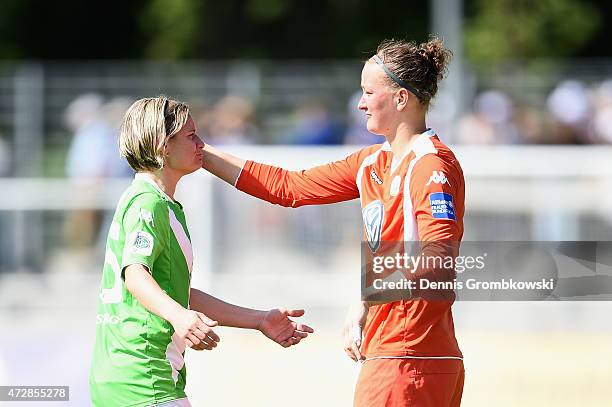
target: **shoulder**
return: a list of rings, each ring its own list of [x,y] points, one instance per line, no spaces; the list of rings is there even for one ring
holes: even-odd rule
[[[455,177],[462,176],[462,170],[460,165],[454,154],[450,148],[440,141],[438,136],[423,139],[418,145],[415,145],[414,149],[417,161],[413,170],[413,174],[420,173],[427,173],[431,174],[434,171],[442,171]]]
[[[385,144],[376,144],[365,147],[350,154],[347,158],[348,160],[353,161],[354,164],[360,165],[366,160],[377,156],[380,152],[385,150]]]
[[[156,193],[147,191],[138,191],[129,196],[124,203],[124,210],[125,216],[131,217],[135,216],[144,220],[157,221],[161,221],[168,218],[169,207],[166,201]],[[159,224],[159,222],[155,222],[155,224]]]

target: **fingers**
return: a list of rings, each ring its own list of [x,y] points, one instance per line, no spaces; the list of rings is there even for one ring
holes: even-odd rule
[[[305,338],[309,335],[308,334],[307,332],[303,332],[295,330],[293,334],[293,337],[300,338]]]
[[[314,329],[306,325],[302,324],[297,324],[296,326],[296,330],[299,331],[310,333],[314,333]]]
[[[195,350],[201,351],[202,350],[211,350],[217,347],[217,343],[209,338],[207,337],[203,339],[196,338],[198,339],[188,338],[185,339],[186,345]]]
[[[202,313],[196,312],[197,315],[200,321],[196,326],[198,331],[204,335],[209,337],[215,342],[219,342],[220,338],[210,327],[218,326],[218,322],[211,319]],[[199,338],[204,339],[203,336]]]
[[[296,317],[300,317],[304,315],[305,314],[305,310],[301,309],[295,310],[281,309],[281,312],[287,316]]]
[[[365,360],[365,357],[360,353],[359,346],[355,343],[351,341],[352,342],[344,346],[344,350],[347,355],[354,361],[357,362],[361,360]]]
[[[299,337],[291,337],[286,340],[279,342],[280,345],[286,348],[297,344],[301,341],[301,338]]]
[[[345,353],[355,362],[365,360],[365,357],[361,353],[360,349],[362,341],[362,330],[360,326],[356,325],[350,327],[346,324],[343,328],[344,348]]]
[[[209,318],[204,314],[199,312],[195,312],[203,323],[210,327],[213,327],[218,325],[218,322],[213,320]]]
[[[356,359],[353,359],[357,361],[363,360],[366,358],[361,354],[360,350],[360,346],[359,346],[354,342],[352,342],[351,345],[351,350]]]

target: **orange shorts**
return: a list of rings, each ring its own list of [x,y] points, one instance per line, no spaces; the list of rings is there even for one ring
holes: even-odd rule
[[[454,359],[374,359],[364,361],[355,390],[354,407],[459,407],[461,402],[465,372],[462,360]]]

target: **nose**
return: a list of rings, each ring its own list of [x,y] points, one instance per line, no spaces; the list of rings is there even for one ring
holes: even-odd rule
[[[365,96],[363,93],[358,103],[358,106],[357,106],[359,110],[367,110],[367,106],[365,100]]]
[[[196,136],[196,145],[198,149],[204,149],[202,148],[206,145],[205,144],[199,136]]]

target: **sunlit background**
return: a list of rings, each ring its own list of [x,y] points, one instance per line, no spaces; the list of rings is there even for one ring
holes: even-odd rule
[[[381,40],[393,37],[424,41],[431,32],[441,35],[456,57],[429,114],[428,123],[457,153],[466,174],[465,241],[612,240],[612,6],[608,1],[550,0],[432,0],[428,2],[339,0],[306,2],[273,0],[214,1],[180,0],[88,3],[74,0],[44,3],[6,0],[0,7],[0,385],[70,385],[71,401],[54,405],[89,406],[87,379],[94,337],[96,306],[107,228],[118,198],[133,174],[117,155],[117,127],[128,105],[137,98],[164,94],[189,102],[200,135],[205,141],[243,157],[297,169],[337,159],[380,139],[368,132],[357,106],[361,65]],[[193,285],[231,302],[252,307],[303,307],[316,333],[294,349],[284,350],[255,333],[219,327],[222,344],[214,352],[187,352],[188,393],[193,405],[250,406],[350,406],[358,368],[342,351],[340,332],[347,303],[358,295],[361,227],[359,202],[287,210],[256,201],[201,171],[182,180],[177,195],[186,208],[196,258]],[[467,365],[464,406],[612,406],[612,305],[593,296],[573,302],[458,302],[454,307],[457,335]]]

